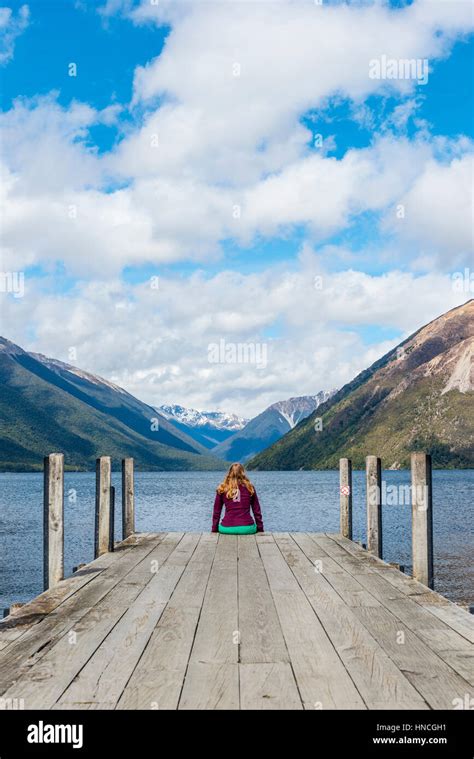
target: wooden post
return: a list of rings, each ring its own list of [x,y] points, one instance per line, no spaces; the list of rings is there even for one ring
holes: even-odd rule
[[[124,540],[135,533],[135,519],[134,496],[134,458],[127,458],[122,460],[122,537]]]
[[[64,455],[60,453],[54,453],[44,458],[44,504],[43,521],[44,525],[43,542],[43,561],[44,589],[48,589],[63,579],[64,573]]]
[[[412,453],[411,458],[412,519],[412,546],[413,576],[416,580],[433,589],[433,543],[432,520],[432,471],[431,456],[423,453]]]
[[[109,541],[109,552],[114,552],[115,528],[115,487],[111,485],[110,492],[110,518]]]
[[[381,497],[381,459],[375,456],[366,456],[366,492],[367,514],[367,550],[376,556],[382,559],[382,520]]]
[[[352,463],[350,459],[346,458],[341,458],[339,462],[340,472],[340,532],[345,537],[352,540]]]
[[[95,558],[109,551],[110,515],[110,499],[111,477],[111,459],[107,456],[102,456],[96,460],[96,503],[95,526]]]

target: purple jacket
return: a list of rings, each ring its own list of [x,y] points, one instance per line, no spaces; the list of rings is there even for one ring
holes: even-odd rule
[[[256,491],[252,496],[244,485],[239,486],[239,498],[236,500],[230,499],[224,494],[216,492],[216,494],[213,511],[212,532],[218,532],[218,528],[222,507],[225,506],[225,515],[222,521],[222,525],[226,527],[231,527],[254,524],[254,520],[251,513],[253,511],[258,532],[263,532],[264,530],[260,506]]]

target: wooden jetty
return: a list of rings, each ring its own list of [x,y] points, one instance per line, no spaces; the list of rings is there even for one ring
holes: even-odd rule
[[[351,463],[341,460],[341,533],[268,533],[240,536],[205,533],[162,532],[137,534],[134,529],[133,466],[129,459],[122,467],[124,540],[114,546],[110,538],[110,460],[97,462],[96,559],[62,580],[62,457],[56,453],[45,468],[45,592],[4,619],[0,626],[0,702],[4,708],[47,709],[357,709],[472,709],[474,704],[474,617],[428,587],[432,582],[431,519],[431,472],[429,458],[417,453],[412,460],[412,476],[427,485],[425,500],[413,497],[414,567],[419,579],[411,578],[381,559],[381,513],[379,496],[370,490],[380,484],[380,464],[371,457],[367,462],[369,551],[352,541]]]

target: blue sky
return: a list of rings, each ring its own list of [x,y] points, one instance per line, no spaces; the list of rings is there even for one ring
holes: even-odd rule
[[[22,270],[27,282],[25,298],[3,298],[4,331],[23,346],[65,358],[71,345],[80,347],[78,365],[116,379],[145,400],[252,413],[277,399],[339,385],[426,321],[464,299],[450,286],[453,272],[471,263],[467,191],[474,119],[472,26],[464,1],[451,3],[449,14],[427,0],[410,3],[326,3],[320,9],[307,2],[250,3],[162,3],[154,9],[144,0],[4,2],[1,83],[4,168],[8,177],[8,212],[3,271]],[[228,340],[271,341],[273,366],[252,385],[244,367],[217,367],[211,378],[205,347],[220,336]],[[429,60],[429,83],[368,81],[367,62],[383,54],[395,60],[414,57]],[[65,309],[71,319],[59,349],[50,322]],[[104,319],[108,345],[102,353],[93,347],[97,315]],[[136,365],[125,367],[119,343],[136,344]],[[150,278],[160,277],[159,298],[150,302]],[[315,295],[312,283],[318,273],[325,284]],[[159,136],[159,151],[149,148],[154,132]],[[123,313],[131,318],[130,333],[125,335]],[[77,64],[77,77],[67,75],[70,62]],[[348,23],[354,30],[354,40],[346,35]]]
[[[124,23],[123,19],[111,17],[104,21],[96,11],[97,3],[85,0],[81,5],[61,0],[29,0],[32,22],[16,43],[14,64],[1,70],[1,110],[8,110],[17,96],[32,97],[57,89],[59,102],[66,107],[73,99],[80,99],[98,108],[105,108],[113,99],[125,105],[130,101],[135,67],[146,63],[160,54],[170,29],[166,24],[158,26],[149,24],[140,26]],[[421,91],[422,102],[416,116],[430,122],[432,133],[445,135],[472,134],[474,115],[473,78],[467,75],[473,60],[473,37],[469,36],[456,43],[446,59],[434,62],[428,83]],[[351,147],[364,147],[371,143],[371,131],[362,127],[351,118],[350,102],[346,100],[329,108],[322,113],[316,111],[317,122],[328,125],[332,119],[338,121],[338,156]],[[382,120],[400,102],[395,98],[368,98],[368,104]],[[100,150],[108,150],[118,135],[118,129],[92,131],[95,146]],[[67,65],[73,59],[81,69],[81,76],[74,79],[67,75]],[[25,4],[22,0],[11,1],[7,4],[15,13]],[[390,3],[395,7],[412,4],[398,1]],[[302,118],[303,123],[308,122],[306,113]]]
[[[16,43],[14,64],[2,70],[2,109],[11,107],[12,100],[20,95],[28,97],[47,93],[52,89],[59,89],[59,102],[66,107],[74,98],[84,101],[103,109],[114,99],[122,103],[128,102],[131,96],[134,68],[160,54],[168,29],[164,27],[157,29],[148,25],[139,27],[124,24],[122,19],[110,18],[106,23],[96,11],[98,3],[84,3],[83,9],[72,0],[33,0],[28,3],[31,14],[31,23]],[[70,61],[76,61],[81,75],[75,78],[68,77],[67,66]],[[17,13],[24,2],[8,2],[9,7]],[[99,149],[108,148],[108,141],[98,139]]]

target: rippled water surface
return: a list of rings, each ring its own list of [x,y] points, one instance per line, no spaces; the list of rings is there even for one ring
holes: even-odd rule
[[[43,480],[41,474],[13,474],[0,474],[0,606],[7,607],[13,602],[27,601],[42,591],[42,548]],[[474,470],[464,471],[437,471],[433,472],[435,589],[457,602],[474,602],[474,523],[473,516]],[[337,471],[311,472],[252,472],[262,507],[265,529],[269,531],[317,531],[335,532],[339,531],[339,476]],[[209,531],[214,493],[222,473],[203,472],[167,473],[136,473],[136,526],[138,531]],[[66,473],[65,478],[65,574],[71,574],[73,565],[93,559],[94,503],[95,473]],[[409,504],[390,505],[386,503],[383,508],[383,543],[384,559],[404,564],[407,571],[411,571],[411,513]],[[365,541],[364,472],[353,472],[354,539]],[[391,486],[409,485],[410,473],[403,471],[384,471],[383,477],[389,493]],[[116,540],[121,536],[120,500],[121,480],[119,472],[112,474],[116,490]]]

